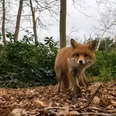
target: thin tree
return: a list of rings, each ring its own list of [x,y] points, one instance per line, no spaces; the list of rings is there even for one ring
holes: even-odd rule
[[[60,0],[60,48],[62,48],[66,46],[66,8],[67,4],[66,6],[66,0]]]
[[[5,0],[3,0],[2,3],[2,9],[3,13],[2,20],[2,33],[3,39],[3,43],[6,44],[5,29],[5,19],[6,21],[5,14],[6,10],[5,9]]]
[[[20,0],[19,3],[19,7],[17,17],[15,30],[14,39],[15,42],[18,41],[18,37],[20,26],[21,17],[23,6],[23,0]]]
[[[36,24],[35,15],[35,11],[33,7],[32,0],[30,0],[30,4],[32,15],[33,26],[33,30],[35,38],[35,45],[39,44],[38,43],[38,39],[37,35]]]

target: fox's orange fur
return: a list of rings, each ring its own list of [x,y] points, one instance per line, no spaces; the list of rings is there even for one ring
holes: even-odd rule
[[[71,39],[71,47],[67,47],[60,49],[56,57],[55,64],[56,80],[57,78],[58,84],[58,91],[66,90],[67,89],[71,89],[76,93],[80,91],[80,85],[82,85],[86,86],[85,71],[88,67],[95,63],[95,42],[87,44],[80,44],[75,41],[76,40]]]

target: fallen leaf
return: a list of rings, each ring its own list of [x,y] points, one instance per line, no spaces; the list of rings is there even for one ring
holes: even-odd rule
[[[35,99],[34,102],[37,106],[42,107],[44,107],[49,106],[47,104],[42,101],[38,99]]]
[[[96,105],[100,104],[100,98],[97,96],[96,95],[93,99],[92,103]]]

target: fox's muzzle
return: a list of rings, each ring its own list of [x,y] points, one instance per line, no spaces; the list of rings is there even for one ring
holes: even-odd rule
[[[84,57],[83,56],[79,56],[77,63],[81,65],[86,63]]]

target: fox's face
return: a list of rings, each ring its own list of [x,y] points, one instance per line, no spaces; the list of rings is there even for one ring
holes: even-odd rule
[[[80,44],[75,41],[76,40],[71,39],[71,45],[73,49],[72,55],[71,56],[71,60],[74,64],[76,66],[81,66],[79,67],[83,66],[81,67],[89,66],[93,64],[94,64],[95,60],[95,49],[96,45],[94,44],[97,44],[93,42],[88,44]]]

